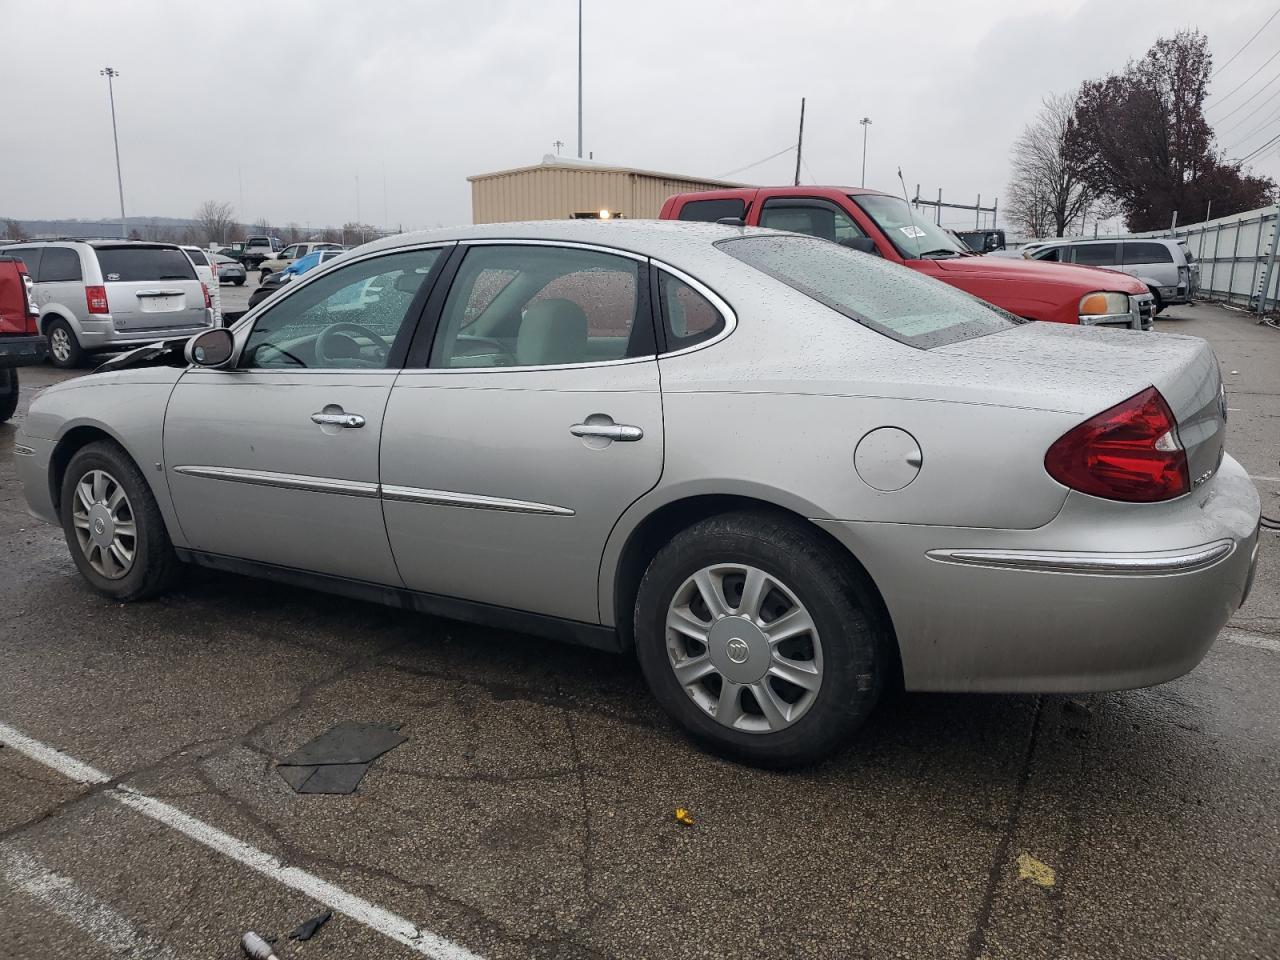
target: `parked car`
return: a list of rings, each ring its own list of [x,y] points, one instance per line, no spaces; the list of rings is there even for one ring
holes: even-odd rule
[[[1006,245],[1005,232],[1001,229],[977,229],[956,231],[960,240],[968,246],[972,251],[982,254],[1005,249]]]
[[[739,760],[781,767],[821,758],[859,726],[892,676],[913,690],[1085,692],[1157,684],[1191,670],[1247,594],[1258,554],[1259,496],[1244,469],[1225,450],[1224,395],[1214,352],[1201,338],[1025,322],[902,266],[808,236],[706,224],[569,220],[439,230],[378,240],[301,277],[236,324],[111,361],[97,375],[47,389],[30,404],[15,465],[34,514],[63,528],[75,565],[91,587],[118,602],[159,595],[185,562],[312,585],[326,591],[635,653],[657,700],[702,743]]]
[[[214,254],[213,258],[217,268],[220,283],[229,282],[241,287],[246,282],[247,272],[239,261],[230,256],[222,254]]]
[[[205,286],[209,294],[215,324],[221,325],[222,321],[220,281],[218,272],[208,253],[196,245],[183,245],[182,249],[187,255],[195,268],[197,276]]]
[[[47,345],[38,328],[38,310],[35,303],[33,288],[24,261],[7,253],[5,247],[0,247],[0,422],[8,422],[16,412],[19,396],[19,384],[18,367],[42,362],[47,352]]]
[[[210,288],[199,279],[188,255],[175,244],[112,240],[65,240],[61,241],[25,241],[3,248],[6,255],[22,258],[34,283],[34,295],[39,311],[39,330],[49,341],[49,356],[56,367],[80,366],[89,354],[126,348],[168,336],[192,335],[214,324]]]
[[[262,236],[251,236],[246,240],[244,249],[239,258],[246,269],[257,269],[263,260],[273,257],[285,247],[283,243],[278,237]]]
[[[298,260],[318,250],[332,250],[340,252],[345,249],[341,244],[325,242],[304,242],[293,244],[287,247],[277,256],[263,260],[259,265],[260,272],[260,282],[265,281],[270,274],[282,270]]]
[[[258,288],[250,296],[248,304],[250,310],[296,277],[322,263],[341,255],[345,250],[340,247],[336,249],[318,249],[298,259],[294,260],[278,272],[267,275]]]
[[[1107,268],[1129,274],[1144,283],[1155,298],[1155,312],[1159,313],[1165,306],[1190,302],[1198,286],[1199,268],[1196,259],[1185,242],[1174,239],[1145,238],[1141,239],[1068,239],[1041,244],[1025,254],[1029,259]]]
[[[809,234],[879,256],[956,287],[1026,319],[1064,323],[1151,329],[1155,299],[1141,282],[1118,274],[1072,268],[1070,272],[1017,259],[978,256],[899,197],[864,189],[804,186],[733,189],[674,195],[664,203],[660,218],[707,222],[736,217],[744,223]]]

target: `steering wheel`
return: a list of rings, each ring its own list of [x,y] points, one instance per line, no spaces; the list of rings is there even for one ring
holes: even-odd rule
[[[373,366],[380,366],[385,364],[389,351],[389,345],[383,337],[365,326],[348,322],[341,322],[330,325],[320,332],[315,341],[314,350],[318,366],[333,366],[339,361],[356,360],[360,365]],[[376,363],[359,357],[339,356],[331,352],[336,346],[335,337],[347,334],[357,334],[368,338],[374,345]]]

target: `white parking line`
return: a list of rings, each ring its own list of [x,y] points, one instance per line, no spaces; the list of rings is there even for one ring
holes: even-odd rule
[[[210,825],[168,804],[122,785],[105,791],[110,798],[259,873],[314,900],[399,943],[422,955],[439,960],[482,960],[479,956],[460,945],[410,922],[302,869],[289,866],[273,856]],[[79,783],[100,784],[111,780],[106,774],[24,734],[0,721],[0,742]]]
[[[23,851],[14,849],[0,852],[0,879],[84,932],[113,955],[138,960],[177,960],[177,954],[166,945],[152,939],[138,929],[125,917],[81,888],[68,878],[47,869],[36,858]]]
[[[1268,651],[1274,653],[1280,653],[1280,639],[1273,638],[1234,628],[1226,628],[1220,633],[1220,638],[1227,641],[1238,645],[1247,646]]]

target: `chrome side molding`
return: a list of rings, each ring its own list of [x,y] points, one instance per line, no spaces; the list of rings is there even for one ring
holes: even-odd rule
[[[541,515],[564,516],[575,516],[575,511],[569,508],[536,502],[405,486],[385,485],[381,488],[383,499],[402,502],[421,503]]]
[[[440,490],[302,475],[215,466],[183,465],[172,468],[175,473],[199,478],[243,483],[285,489],[363,497],[380,497],[386,500],[548,516],[570,517],[576,515],[573,509],[552,504]]]
[[[1184,573],[1212,565],[1230,554],[1234,548],[1232,541],[1222,540],[1181,552],[1154,554],[1124,554],[992,549],[938,549],[927,551],[927,557],[938,562],[1020,569],[1030,572],[1053,572],[1114,575],[1158,575]]]

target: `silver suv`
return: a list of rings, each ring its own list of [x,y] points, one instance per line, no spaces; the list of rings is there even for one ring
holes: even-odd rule
[[[89,353],[125,349],[160,339],[195,334],[215,324],[208,287],[199,280],[192,263],[176,244],[113,240],[58,240],[54,241],[27,241],[1,247],[5,255],[22,258],[34,283],[34,293],[39,312],[39,331],[48,338],[50,358],[57,367],[81,366]]]
[[[1025,251],[1026,258],[1038,260],[1108,268],[1129,274],[1147,285],[1156,299],[1155,312],[1159,313],[1166,305],[1189,303],[1198,286],[1199,270],[1195,257],[1184,242],[1172,239],[1144,239],[1072,240],[1037,244],[1034,249]]]

